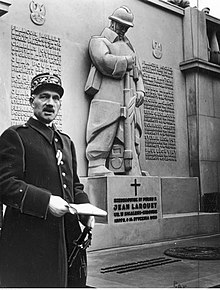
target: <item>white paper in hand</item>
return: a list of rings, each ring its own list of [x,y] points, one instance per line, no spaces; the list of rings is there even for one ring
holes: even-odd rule
[[[86,215],[99,216],[107,216],[107,212],[89,203],[86,203],[82,204],[69,204],[69,209],[70,213],[75,214],[75,213],[80,214]]]

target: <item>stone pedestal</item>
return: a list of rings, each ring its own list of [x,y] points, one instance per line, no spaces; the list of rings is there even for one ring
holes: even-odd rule
[[[135,226],[136,222],[161,219],[161,196],[160,179],[157,177],[150,177],[117,176],[113,177],[97,177],[84,179],[85,189],[89,196],[91,203],[107,211],[108,213],[108,218],[97,220],[97,221],[111,225],[118,225],[123,226],[126,224],[131,224]]]
[[[94,234],[94,237],[99,236],[99,241],[93,241],[93,247],[98,248],[108,248],[128,245],[143,244],[151,235],[151,241],[159,237],[160,229],[160,221],[162,217],[161,202],[161,193],[160,178],[156,177],[148,177],[117,176],[113,177],[108,177],[86,178],[81,180],[85,185],[85,191],[88,193],[91,203],[107,211],[108,215],[106,220],[101,220],[96,217],[96,225],[102,233]]]
[[[108,215],[107,218],[96,218],[96,225],[93,231],[93,240],[91,249],[102,249],[115,247],[128,246],[156,242],[205,234],[215,233],[218,229],[217,215],[200,216],[199,211],[199,189],[198,178],[184,177],[159,177],[111,176],[107,177],[81,178],[81,182],[85,185],[85,191],[88,193],[91,203],[107,211]]]

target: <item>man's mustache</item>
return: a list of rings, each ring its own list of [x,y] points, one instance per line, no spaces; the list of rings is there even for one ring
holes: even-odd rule
[[[56,111],[52,108],[54,107],[45,107],[43,110],[43,111],[50,112],[54,113]]]

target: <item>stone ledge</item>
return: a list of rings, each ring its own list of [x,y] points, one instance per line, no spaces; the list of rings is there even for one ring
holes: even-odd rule
[[[162,0],[140,0],[145,3],[155,5],[153,6],[158,6],[163,9],[169,10],[169,11],[183,16],[185,15],[185,11],[184,8],[182,8],[178,6],[168,2],[166,2]]]
[[[194,58],[186,61],[181,62],[179,66],[181,71],[186,72],[190,71],[197,70],[203,71],[220,75],[220,66],[215,64],[198,58]]]
[[[220,19],[215,17],[211,15],[207,15],[206,13],[206,19],[211,22],[216,23],[214,24],[220,25]]]
[[[10,5],[11,5],[11,1],[0,1],[0,17],[6,13],[7,13]]]
[[[187,217],[194,216],[219,216],[219,213],[215,212],[216,213],[200,212],[192,212],[188,213],[184,213],[170,214],[163,214],[162,217],[163,219],[172,218],[186,217],[189,216]]]
[[[195,212],[191,213],[170,215],[172,214],[164,215],[160,221],[151,225],[147,222],[140,224],[136,224],[136,230],[128,224],[123,225],[123,228],[118,225],[101,224],[97,223],[93,230],[93,235],[92,246],[88,249],[91,251],[104,250],[123,247],[138,246],[149,243],[154,246],[158,243],[166,243],[172,240],[172,243],[177,240],[196,239],[209,236],[219,235],[219,213],[202,213]],[[101,235],[103,239],[100,239]]]

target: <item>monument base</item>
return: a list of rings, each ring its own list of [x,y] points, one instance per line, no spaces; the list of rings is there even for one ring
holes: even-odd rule
[[[199,203],[198,178],[189,178],[171,177],[165,178],[161,177],[123,176],[110,176],[108,177],[94,177],[82,178],[81,181],[85,186],[85,191],[88,193],[91,203],[107,211],[109,216],[102,218],[96,218],[96,224],[93,233],[93,240],[90,250],[96,250],[110,248],[136,245],[141,244],[158,242],[200,235],[213,234],[218,232],[219,224],[219,217],[217,213],[199,213]]]

